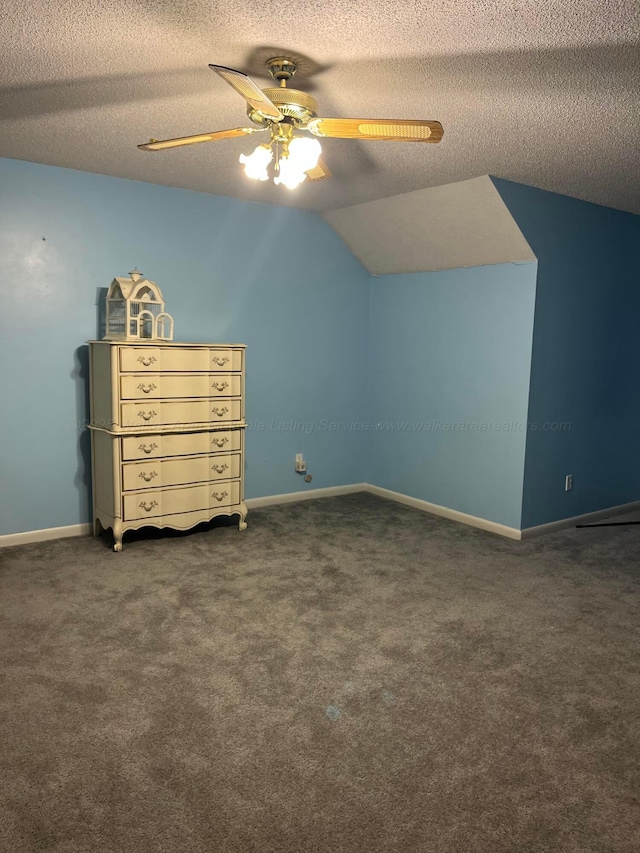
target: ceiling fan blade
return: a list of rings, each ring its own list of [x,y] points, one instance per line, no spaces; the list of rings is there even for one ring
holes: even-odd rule
[[[307,171],[306,174],[310,181],[319,181],[331,177],[332,174],[323,159],[319,158],[317,165],[313,168]]]
[[[352,119],[334,118],[315,118],[308,123],[305,129],[319,137],[424,142],[438,143],[444,132],[440,122],[429,120]]]
[[[213,132],[165,140],[152,140],[148,143],[136,146],[141,150],[150,151],[154,151],[194,144],[225,139],[241,137],[258,132],[262,132],[265,128],[259,128],[239,128]]]
[[[252,79],[242,72],[222,66],[209,64],[209,68],[217,73],[243,97],[252,108],[264,116],[278,121],[284,119],[283,115]]]

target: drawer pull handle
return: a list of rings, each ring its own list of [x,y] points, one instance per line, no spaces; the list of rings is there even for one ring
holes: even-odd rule
[[[147,367],[156,362],[158,360],[153,356],[146,357],[141,354],[137,359],[143,366]]]
[[[145,386],[145,385],[141,383],[139,384],[138,384],[137,388],[144,393],[147,394],[156,389],[157,386],[155,384],[151,383]]]
[[[150,454],[151,452],[157,448],[157,446],[154,442],[148,445],[141,443],[138,449],[146,454]]]
[[[222,474],[229,466],[226,463],[219,465],[214,465],[211,469],[219,474]]]
[[[222,366],[230,361],[228,356],[221,357],[217,356],[213,356],[212,361],[219,366]]]
[[[223,416],[229,411],[227,407],[222,407],[224,408],[214,408],[213,407],[212,412],[219,417]]]
[[[223,437],[221,438],[213,439],[213,444],[214,444],[220,448],[224,446],[229,441],[228,437]]]
[[[157,477],[158,475],[156,471],[153,471],[148,474],[146,472],[142,471],[143,472],[140,472],[138,476],[146,482],[150,482],[153,478]]]
[[[220,501],[224,500],[224,498],[228,496],[228,492],[224,491],[220,493],[216,492],[213,492],[212,495],[216,500],[220,502]]]
[[[225,389],[229,387],[229,383],[225,381],[221,383],[213,383],[213,389],[217,390],[220,393],[224,391]]]
[[[144,421],[148,421],[152,418],[158,415],[157,414],[154,410],[149,411],[148,413],[142,410],[141,410],[139,411],[138,412],[138,416],[142,418]]]
[[[142,501],[139,505],[139,507],[149,513],[154,507],[158,506],[157,501],[153,500],[149,502]]]

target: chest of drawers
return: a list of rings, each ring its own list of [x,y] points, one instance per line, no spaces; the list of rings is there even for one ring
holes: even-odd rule
[[[90,340],[90,425],[92,446],[93,518],[95,535],[102,529],[112,529],[115,551],[121,551],[124,531],[147,526],[185,530],[219,515],[239,515],[239,530],[245,530],[247,510],[244,500],[244,434],[245,430],[244,383],[245,347],[240,345],[189,344],[168,342],[126,343]]]

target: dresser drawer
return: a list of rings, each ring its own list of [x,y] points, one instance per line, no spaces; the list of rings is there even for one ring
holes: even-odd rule
[[[120,347],[120,371],[125,372],[148,373],[173,372],[238,372],[242,371],[243,349],[221,348],[194,348],[166,346],[162,347],[144,346]]]
[[[131,462],[123,464],[123,489],[127,491],[178,485],[186,485],[194,483],[239,478],[241,468],[241,454],[237,453],[232,455],[226,454],[197,457],[180,457],[139,462]]]
[[[240,503],[240,481],[224,481],[217,483],[161,489],[149,489],[138,492],[130,492],[123,495],[123,521],[129,521],[166,516],[194,511],[234,506]]]
[[[123,375],[120,380],[121,399],[145,399],[205,397],[232,397],[241,395],[241,374],[211,374],[205,373],[184,375],[179,373],[169,374],[157,374],[141,374]]]
[[[133,436],[122,438],[122,460],[139,460],[166,457],[236,451],[241,450],[241,429],[210,432],[184,433]]]
[[[144,402],[121,403],[121,427],[158,426],[183,424],[241,422],[241,404],[240,400],[223,399],[219,401],[207,400],[184,400],[172,402],[151,400]]]

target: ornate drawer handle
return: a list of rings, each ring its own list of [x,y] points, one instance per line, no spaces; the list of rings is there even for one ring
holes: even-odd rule
[[[154,450],[158,447],[157,446],[154,442],[148,445],[141,443],[138,449],[145,453],[145,454],[149,454]]]
[[[221,501],[226,497],[229,495],[226,491],[220,492],[222,493],[214,492],[212,493],[212,497],[213,497],[220,502]]]
[[[139,505],[139,507],[143,509],[147,512],[150,512],[154,507],[158,506],[158,505],[157,501],[153,500],[149,502],[142,501]]]
[[[219,417],[221,417],[229,411],[227,407],[222,407],[224,408],[213,408],[212,411],[215,414]]]
[[[223,358],[216,356],[212,356],[212,361],[219,366],[222,366],[230,361],[228,356],[221,357]]]
[[[142,471],[143,472],[140,472],[138,476],[146,482],[150,482],[153,478],[157,477],[158,475],[156,471],[153,471],[148,474],[146,472]]]
[[[216,391],[221,392],[228,388],[229,386],[228,382],[225,381],[221,383],[213,383],[213,389],[218,390]]]
[[[224,446],[230,440],[226,436],[221,438],[216,439],[214,438],[211,442],[220,448]]]
[[[219,474],[222,474],[229,466],[225,463],[226,464],[218,465],[214,465],[211,469]]]
[[[137,388],[144,393],[147,394],[156,389],[157,386],[155,384],[151,383],[145,386],[145,385],[141,383],[139,384],[138,384]]]
[[[142,355],[140,355],[137,360],[145,367],[149,366],[158,360],[153,356],[146,357]]]
[[[141,410],[136,414],[144,420],[147,421],[156,416],[157,416],[157,413],[153,410],[152,410],[148,413],[142,410]]]

